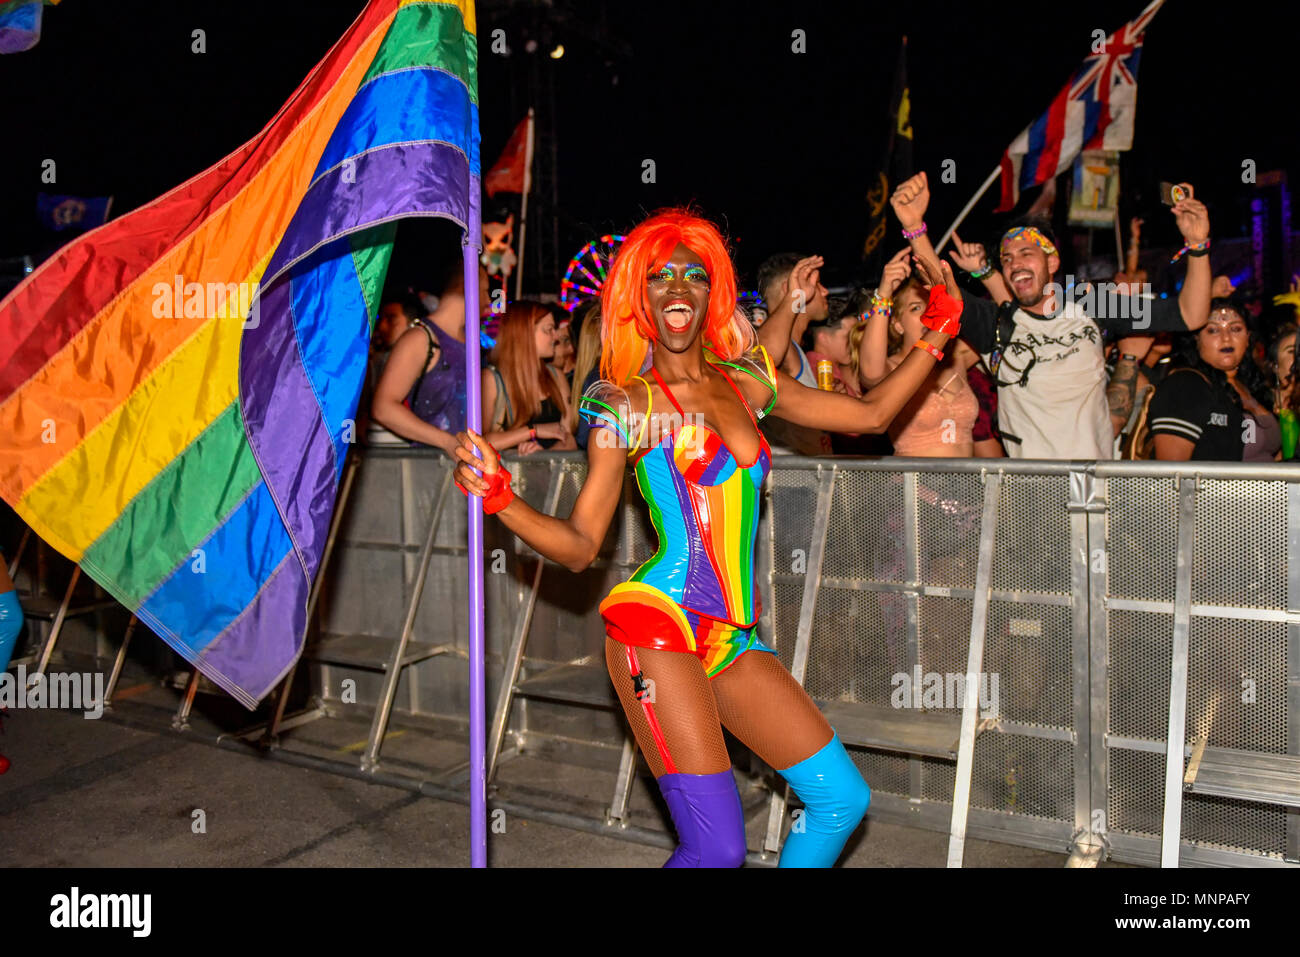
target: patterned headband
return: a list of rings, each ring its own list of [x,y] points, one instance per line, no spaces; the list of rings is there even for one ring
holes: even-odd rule
[[[1034,227],[1020,227],[1009,230],[1004,236],[1001,242],[1001,248],[1004,252],[1011,241],[1019,239],[1034,243],[1044,250],[1047,255],[1059,255],[1057,248],[1041,231]]]

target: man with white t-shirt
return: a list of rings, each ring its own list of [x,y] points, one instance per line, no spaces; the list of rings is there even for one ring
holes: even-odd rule
[[[1052,279],[1061,264],[1055,241],[1046,226],[1023,226],[1009,230],[1001,241],[1000,270],[1016,302],[1001,308],[989,301],[965,296],[960,335],[981,355],[997,378],[999,427],[1008,456],[1041,459],[1114,459],[1114,437],[1131,410],[1138,363],[1156,332],[1197,330],[1208,321],[1211,285],[1208,214],[1187,184],[1180,184],[1186,196],[1171,208],[1184,240],[1188,266],[1178,300],[1122,295],[1110,288],[1078,287],[1073,302]],[[924,172],[901,184],[890,201],[914,250],[934,255],[922,223],[929,196]],[[1109,381],[1105,367],[1103,331],[1119,338],[1121,359]]]

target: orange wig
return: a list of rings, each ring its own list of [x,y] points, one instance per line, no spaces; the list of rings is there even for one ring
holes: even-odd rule
[[[619,249],[601,293],[602,341],[601,377],[621,387],[642,369],[650,341],[657,339],[653,319],[649,316],[646,297],[646,276],[667,262],[679,242],[698,254],[710,278],[709,304],[701,332],[704,346],[721,358],[733,361],[754,345],[753,328],[737,310],[735,272],[726,245],[716,225],[683,209],[671,209],[659,212],[633,229]]]

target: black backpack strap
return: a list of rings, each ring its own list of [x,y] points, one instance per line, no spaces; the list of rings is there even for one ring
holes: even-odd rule
[[[411,407],[415,406],[421,387],[426,376],[435,351],[439,346],[435,333],[424,320],[416,319],[412,324],[422,329],[425,333],[429,341],[425,362],[420,375],[411,391]]]
[[[989,361],[990,372],[996,379],[998,367],[1006,347],[1010,342],[1014,334],[1015,325],[1014,314],[1018,307],[1014,300],[999,304],[996,314],[995,323],[995,345]]]

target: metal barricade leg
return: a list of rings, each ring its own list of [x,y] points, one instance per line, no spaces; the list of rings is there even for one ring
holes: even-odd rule
[[[992,588],[992,560],[999,495],[1002,481],[1001,472],[984,475],[984,497],[970,639],[952,810],[947,867],[962,867],[969,809],[975,739],[977,731],[979,678],[983,663],[988,613]]]
[[[75,565],[62,602],[51,625],[40,654],[37,667],[28,677],[29,683],[36,678],[44,675],[68,611],[74,591],[81,575],[81,565]]]
[[[1104,858],[1107,848],[1105,833],[1106,787],[1104,768],[1105,732],[1108,725],[1107,682],[1105,655],[1107,632],[1107,540],[1108,480],[1085,472],[1071,471],[1069,505],[1071,572],[1072,721],[1075,734],[1073,787],[1074,791],[1074,829],[1066,868],[1096,867]]]
[[[19,544],[12,557],[8,569],[8,573],[11,580],[13,580],[18,570],[20,560],[33,534],[31,527],[26,527],[20,539]]]
[[[618,823],[626,827],[628,821],[627,811],[634,781],[637,756],[637,747],[632,737],[625,737],[615,788],[613,800],[607,816],[607,824]]]
[[[184,694],[172,723],[173,729],[181,731],[189,729],[189,719],[200,681],[200,672],[195,668],[191,674]]]
[[[816,511],[810,545],[795,648],[791,666],[791,674],[800,685],[804,684],[811,641],[811,634],[821,582],[821,574],[824,561],[834,485],[838,470],[835,465],[818,466],[818,493]],[[778,853],[781,845],[781,832],[789,791],[787,785],[773,792],[769,808],[768,821],[763,848],[764,853]]]
[[[510,647],[507,654],[487,746],[487,781],[491,782],[494,778],[516,685],[522,665],[526,643],[546,561],[539,558],[531,587],[524,600],[517,617]],[[557,507],[564,473],[553,461],[544,508],[546,514],[553,515]]]
[[[1187,700],[1192,572],[1197,478],[1184,476],[1179,483],[1179,507],[1173,641],[1171,665],[1169,718],[1166,742],[1166,766],[1161,858],[1161,867],[1178,867],[1181,827]]]
[[[128,647],[138,623],[137,617],[133,614],[129,621],[115,659],[114,666],[104,692],[104,700],[103,704],[105,708],[111,707],[111,701],[123,668]]]
[[[1300,621],[1293,620],[1287,626],[1287,752],[1292,755],[1300,755]],[[1300,610],[1300,483],[1292,482],[1287,485],[1288,535],[1288,608]],[[1290,808],[1287,815],[1285,860],[1300,863],[1300,809]]]
[[[423,592],[441,516],[452,480],[453,470],[448,469],[431,516],[401,634],[395,645],[385,675],[383,690],[374,715],[368,743],[360,764],[362,771],[374,771],[378,765],[378,758],[403,668],[402,662],[411,637]]]

